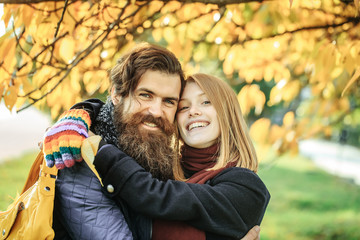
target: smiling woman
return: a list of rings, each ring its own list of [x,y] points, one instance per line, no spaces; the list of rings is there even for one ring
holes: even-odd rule
[[[216,143],[220,134],[220,127],[216,110],[209,100],[207,96],[194,80],[188,80],[179,103],[177,117],[181,138],[190,146],[198,148],[204,148],[209,147]]]

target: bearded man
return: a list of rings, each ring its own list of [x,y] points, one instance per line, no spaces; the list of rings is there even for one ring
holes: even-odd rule
[[[77,137],[87,137],[88,129],[102,137],[104,142],[114,144],[134,158],[148,171],[154,176],[164,180],[173,178],[172,169],[172,163],[176,155],[170,145],[175,132],[173,123],[181,90],[184,82],[184,77],[181,66],[174,54],[163,48],[148,44],[140,44],[127,54],[122,57],[110,72],[111,88],[111,96],[105,104],[99,100],[93,99],[75,105],[72,110],[65,113],[60,119],[45,135],[44,151],[48,166],[55,165],[60,169],[56,183],[56,188],[54,212],[54,221],[55,239],[151,239],[151,219],[139,214],[132,210],[122,201],[116,203],[101,191],[101,184],[84,162],[73,164],[81,159],[80,151],[81,141]],[[72,130],[72,136],[64,135],[68,130]],[[106,186],[107,191],[112,192],[112,186]]]

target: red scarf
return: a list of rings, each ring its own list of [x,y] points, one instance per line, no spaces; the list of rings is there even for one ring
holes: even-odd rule
[[[216,164],[216,160],[218,156],[218,152],[219,144],[216,144],[210,147],[202,149],[198,149],[185,145],[181,148],[182,156],[183,168],[188,171],[197,172],[188,179],[187,183],[194,183],[203,184],[210,179],[211,179],[225,168],[211,171],[206,170],[210,168]],[[180,240],[205,240],[206,238],[205,232],[195,228],[189,225],[184,222],[177,221],[159,220],[158,219],[153,221],[153,233],[152,240],[174,240],[172,239]]]
[[[184,169],[189,171],[196,172],[186,181],[189,183],[195,183],[204,184],[207,180],[211,179],[224,169],[212,171],[208,171],[207,169],[212,168],[216,163],[218,156],[218,152],[219,144],[215,144],[207,148],[201,149],[194,148],[187,145],[184,145],[181,150],[182,150],[182,160]]]

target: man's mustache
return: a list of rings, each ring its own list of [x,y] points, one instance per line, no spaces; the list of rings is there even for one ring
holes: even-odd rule
[[[168,120],[161,117],[155,117],[151,114],[144,114],[139,112],[129,116],[129,119],[124,119],[124,122],[128,124],[134,125],[138,125],[146,122],[149,123],[151,123],[155,125],[164,133],[168,135],[168,134],[172,134],[174,131],[174,124],[170,123]]]

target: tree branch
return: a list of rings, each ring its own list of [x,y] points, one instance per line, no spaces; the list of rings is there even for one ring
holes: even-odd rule
[[[68,5],[68,0],[65,0],[65,2],[61,17],[57,24],[56,30],[54,34],[54,39],[56,38],[58,33],[60,29],[60,26],[63,20],[66,10],[66,9]]]
[[[230,45],[239,44],[243,44],[246,42],[253,41],[257,41],[267,39],[269,39],[288,34],[294,34],[298,32],[304,31],[308,31],[322,29],[335,28],[343,26],[343,25],[348,23],[352,23],[356,25],[360,22],[360,19],[356,18],[352,18],[343,22],[335,24],[336,23],[332,24],[319,25],[302,27],[297,29],[284,31],[284,32],[272,34],[273,35],[264,36],[260,38],[254,38],[248,37],[244,40],[240,41],[236,40],[228,43]],[[199,43],[199,41],[194,41],[194,43]]]
[[[9,4],[34,4],[44,2],[62,2],[65,0],[0,0],[0,3]]]
[[[223,5],[234,4],[244,3],[255,2],[264,2],[267,0],[178,0],[178,2],[191,3],[196,3],[213,4],[223,6]],[[65,0],[0,0],[0,3],[9,4],[34,4],[44,2],[62,2]],[[160,0],[160,1],[164,2],[168,2],[171,0]],[[144,2],[151,2],[148,0],[146,1],[141,1]]]

